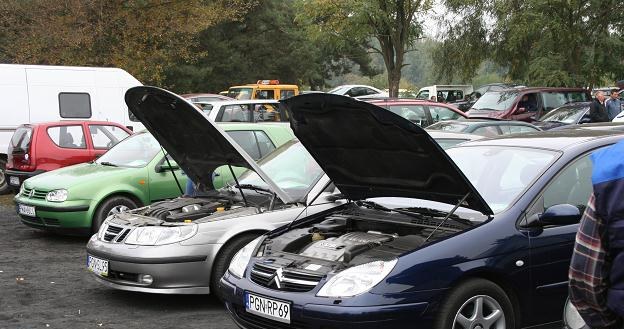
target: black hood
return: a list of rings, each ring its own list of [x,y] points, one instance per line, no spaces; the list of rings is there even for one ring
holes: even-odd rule
[[[281,105],[288,111],[292,130],[343,194],[354,201],[374,197],[403,197],[424,199],[456,205],[465,195],[470,194],[462,206],[490,215],[492,211],[481,196],[456,165],[435,141],[425,130],[400,116],[370,103],[359,101],[349,97],[329,94],[306,94],[280,101]]]
[[[125,101],[130,111],[137,117],[190,178],[194,183],[201,183],[207,187],[212,188],[212,174],[215,169],[223,165],[229,165],[248,168],[254,170],[271,188],[284,203],[292,202],[291,198],[272,181],[259,167],[256,163],[232,138],[216,125],[208,120],[204,114],[188,101],[166,90],[155,87],[144,86],[130,88],[125,95]]]

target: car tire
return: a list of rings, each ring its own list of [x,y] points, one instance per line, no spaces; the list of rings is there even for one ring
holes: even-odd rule
[[[222,247],[213,263],[210,281],[210,290],[218,299],[223,300],[223,296],[218,289],[218,285],[221,278],[227,270],[232,259],[237,252],[250,242],[259,236],[259,233],[248,233],[234,238],[229,241]]]
[[[516,329],[516,319],[513,306],[509,297],[504,290],[493,282],[483,279],[470,279],[451,290],[451,291],[437,313],[439,315],[434,328],[439,329],[485,328],[500,329]]]
[[[114,213],[131,209],[134,209],[138,207],[138,204],[133,200],[127,197],[123,196],[113,196],[104,200],[98,207],[95,212],[92,222],[92,233],[97,233],[100,227],[106,218]]]
[[[0,195],[8,193],[10,190],[5,171],[6,171],[6,162],[4,159],[0,159]]]

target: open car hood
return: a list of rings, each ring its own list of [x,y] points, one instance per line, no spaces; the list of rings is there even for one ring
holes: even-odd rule
[[[290,203],[295,201],[272,181],[260,168],[252,158],[226,133],[222,129],[212,122],[191,103],[177,95],[166,90],[155,87],[144,86],[130,88],[125,95],[125,101],[130,111],[137,117],[190,178],[193,182],[202,184],[210,188],[213,187],[212,174],[215,169],[223,165],[229,165],[247,168],[253,170],[262,178],[284,203]]]
[[[329,94],[306,94],[279,101],[288,110],[291,127],[295,134],[342,193],[351,200],[359,200],[374,197],[402,197],[424,199],[456,205],[465,195],[470,194],[461,206],[479,211],[487,215],[494,213],[482,197],[457,166],[435,141],[425,130],[400,116],[370,103],[359,101],[349,97]]]

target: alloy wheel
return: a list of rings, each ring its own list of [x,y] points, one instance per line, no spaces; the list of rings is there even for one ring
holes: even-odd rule
[[[505,329],[505,317],[503,309],[495,299],[486,295],[478,295],[470,298],[460,307],[453,321],[453,329]]]

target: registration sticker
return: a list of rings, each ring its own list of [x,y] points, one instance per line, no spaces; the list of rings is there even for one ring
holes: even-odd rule
[[[251,293],[245,292],[245,308],[247,312],[280,322],[290,324],[291,306],[289,302],[285,302],[263,297]]]

